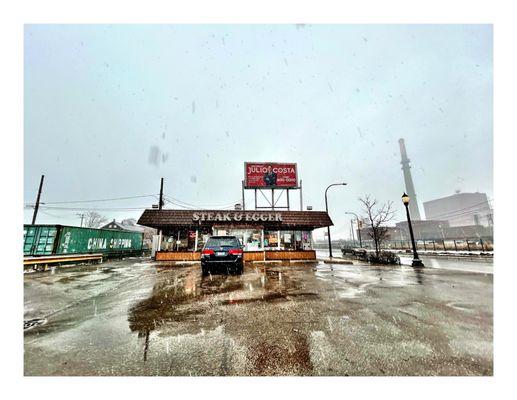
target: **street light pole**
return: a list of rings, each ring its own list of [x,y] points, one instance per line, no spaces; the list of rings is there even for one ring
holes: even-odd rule
[[[423,263],[419,258],[416,247],[414,237],[408,205],[410,200],[409,196],[405,193],[404,193],[402,197],[402,200],[404,205],[406,209],[406,212],[409,230],[412,244],[413,254],[412,266],[415,267],[424,267]]]
[[[362,242],[360,229],[359,218],[357,214],[353,212],[345,212],[345,214],[350,214],[355,216],[357,221],[357,230],[360,247],[361,249],[362,247]]]
[[[328,215],[328,207],[327,192],[330,187],[334,186],[347,185],[346,183],[335,183],[328,186],[325,191],[325,201],[326,211]],[[330,226],[327,226],[328,239],[329,249],[329,257],[331,258],[333,257],[332,252],[331,241]]]
[[[352,243],[354,244],[351,244],[355,247],[356,242],[355,239],[353,224],[353,219],[351,219],[350,222],[351,233]]]

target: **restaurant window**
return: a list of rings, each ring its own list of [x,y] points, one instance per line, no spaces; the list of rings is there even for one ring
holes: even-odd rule
[[[278,235],[279,231],[275,230],[276,231],[265,231],[264,236],[264,246],[265,250],[277,250],[280,248],[278,239]]]
[[[308,250],[312,249],[311,235],[311,231],[288,231],[284,230],[280,231],[274,230],[276,231],[265,231],[264,238],[264,246],[266,250]]]
[[[224,229],[214,229],[214,235],[227,235],[234,236],[238,238],[245,251],[258,251],[262,250],[261,240],[262,238],[262,231],[258,229],[231,229],[228,228]]]
[[[303,231],[301,232],[302,238],[302,250],[312,250],[312,232],[310,231]]]
[[[170,231],[162,233],[161,251],[194,251],[196,242],[196,234],[195,230],[178,230],[174,231]],[[198,249],[202,246],[201,233],[198,233]]]
[[[294,231],[281,231],[281,248],[285,249],[286,250],[294,250],[294,234],[293,236]]]

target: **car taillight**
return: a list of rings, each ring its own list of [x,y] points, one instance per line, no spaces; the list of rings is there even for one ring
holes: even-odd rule
[[[207,250],[202,250],[202,255],[211,255],[215,254],[214,250],[206,249]]]
[[[235,255],[239,254],[243,254],[243,250],[241,249],[231,249],[230,251],[229,249],[229,254]]]

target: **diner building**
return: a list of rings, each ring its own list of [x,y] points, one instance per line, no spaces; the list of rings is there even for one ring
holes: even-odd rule
[[[153,248],[153,255],[156,260],[171,261],[194,260],[200,259],[200,252],[208,238],[213,235],[232,235],[238,238],[244,247],[244,261],[280,260],[307,260],[316,259],[312,235],[314,229],[322,228],[334,225],[327,212],[322,211],[234,210],[230,211],[216,210],[185,210],[163,209],[146,209],[137,224],[157,229],[161,233],[156,238]]]

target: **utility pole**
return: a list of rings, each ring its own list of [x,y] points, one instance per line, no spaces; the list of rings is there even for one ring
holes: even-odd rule
[[[34,225],[35,224],[38,211],[40,202],[40,200],[42,189],[44,179],[44,175],[42,175],[41,178],[38,192],[36,202],[32,220],[32,225]]]
[[[161,181],[160,189],[159,202],[159,210],[162,210],[163,202],[163,185],[164,179],[162,176]]]
[[[81,219],[80,227],[83,227],[83,222],[85,214],[83,213],[77,213],[76,215],[80,217]]]

